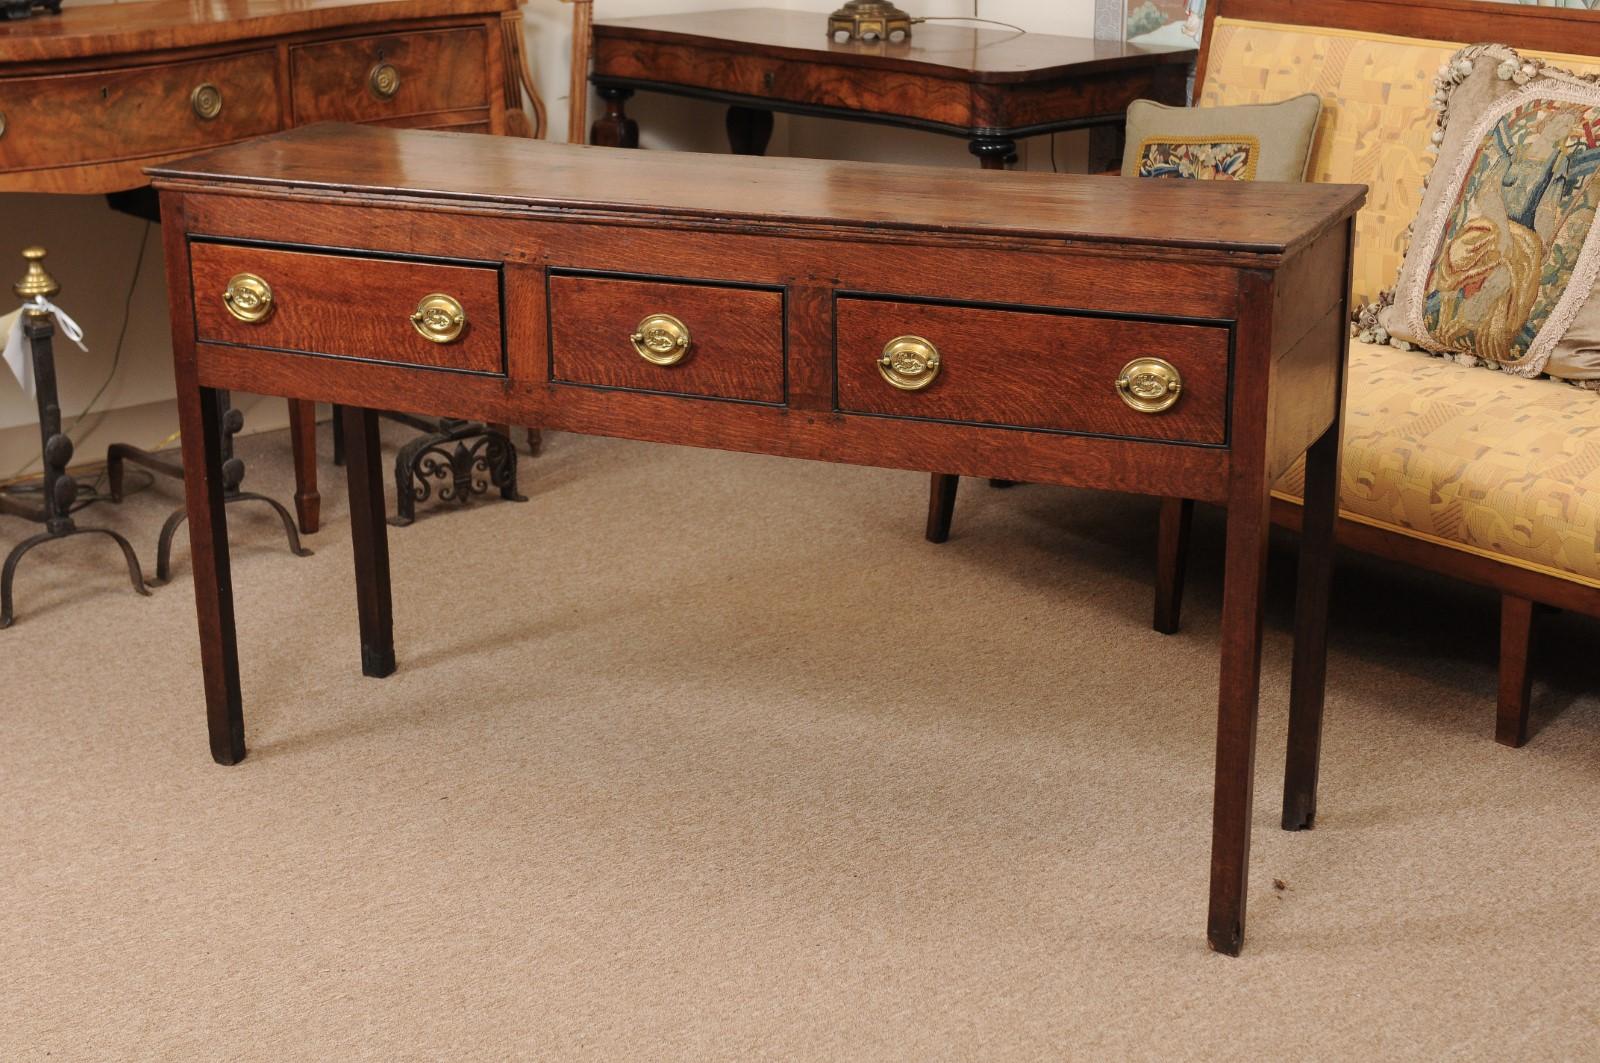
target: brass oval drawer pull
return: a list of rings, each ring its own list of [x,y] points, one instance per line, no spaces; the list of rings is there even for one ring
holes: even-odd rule
[[[1145,357],[1131,361],[1124,366],[1115,384],[1118,394],[1128,406],[1142,413],[1159,413],[1175,405],[1181,396],[1182,382],[1180,372],[1170,363],[1157,357]]]
[[[417,306],[410,319],[418,333],[431,342],[442,344],[450,343],[460,337],[466,325],[465,310],[457,300],[443,293],[433,293],[424,297]]]
[[[879,372],[887,382],[899,389],[909,391],[920,390],[930,385],[938,375],[941,364],[939,352],[931,342],[919,336],[905,335],[891,340],[884,348],[878,363]]]
[[[203,83],[195,87],[191,95],[191,105],[195,114],[202,120],[212,120],[220,115],[223,105],[222,93],[213,83]]]
[[[667,314],[651,314],[640,321],[630,336],[630,340],[637,353],[646,360],[658,365],[667,366],[678,364],[687,354],[692,341],[688,327],[677,318]]]
[[[267,319],[274,307],[272,290],[264,279],[252,273],[241,273],[230,278],[223,296],[224,303],[230,314],[239,320],[248,323],[257,323]]]
[[[400,78],[397,68],[386,62],[379,62],[373,66],[369,72],[368,83],[373,94],[380,99],[385,100],[393,98],[399,90]]]

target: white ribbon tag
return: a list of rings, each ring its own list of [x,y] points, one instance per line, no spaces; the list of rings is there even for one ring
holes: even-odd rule
[[[30,398],[36,397],[36,383],[33,376],[31,350],[23,329],[23,307],[0,318],[0,331],[7,336],[2,357],[20,385]],[[55,317],[61,333],[87,353],[87,348],[82,341],[83,333],[81,327],[63,310],[42,296],[36,296],[32,304],[44,308]]]

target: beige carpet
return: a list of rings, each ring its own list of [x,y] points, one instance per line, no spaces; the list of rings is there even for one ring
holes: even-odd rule
[[[400,672],[383,682],[360,677],[342,476],[324,462],[326,525],[310,559],[291,559],[263,511],[234,510],[234,557],[250,759],[226,770],[207,757],[185,541],[177,583],[144,600],[127,591],[108,547],[76,542],[34,554],[19,578],[20,621],[0,641],[0,1057],[6,1060],[1569,1059],[1600,1056],[1600,721],[1595,624],[1563,615],[1545,625],[1535,739],[1519,752],[1491,742],[1496,603],[1488,594],[1368,560],[1347,559],[1337,585],[1320,825],[1299,835],[1278,831],[1293,544],[1274,551],[1247,952],[1231,961],[1203,944],[1221,528],[1203,513],[1184,632],[1163,638],[1148,628],[1151,500],[964,482],[952,543],[922,542],[923,477],[558,435],[524,468],[529,504],[486,503],[391,531]],[[168,485],[84,515],[128,529],[152,570],[155,530],[177,493]],[[283,439],[249,440],[250,485],[289,497]]]

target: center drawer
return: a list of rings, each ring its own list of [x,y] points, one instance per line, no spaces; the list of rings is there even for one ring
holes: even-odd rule
[[[505,374],[499,268],[195,241],[190,250],[196,335],[200,341],[482,374]]]
[[[1229,392],[1230,330],[1225,326],[1132,320],[1058,312],[928,304],[889,299],[841,297],[836,301],[836,374],[838,407],[841,411],[1143,439],[1224,445]]]
[[[689,282],[645,281],[593,275],[557,273],[549,278],[551,369],[555,381],[776,404],[785,402],[784,300],[782,290]]]

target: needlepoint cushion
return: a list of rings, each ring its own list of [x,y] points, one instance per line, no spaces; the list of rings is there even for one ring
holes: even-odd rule
[[[1307,93],[1279,103],[1199,109],[1167,106],[1147,100],[1134,101],[1128,108],[1122,173],[1127,176],[1166,177],[1212,180],[1302,181],[1322,102],[1313,94]]]
[[[1390,306],[1378,318],[1388,336],[1470,364],[1483,364],[1529,378],[1545,373],[1573,380],[1600,380],[1600,303],[1588,306],[1600,268],[1600,230],[1594,229],[1600,187],[1600,85],[1503,46],[1479,45],[1460,50],[1440,71],[1437,93],[1441,113],[1432,139],[1440,148]]]

